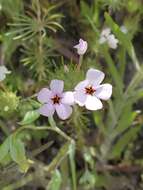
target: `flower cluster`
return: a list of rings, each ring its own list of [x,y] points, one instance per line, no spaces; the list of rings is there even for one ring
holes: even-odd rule
[[[50,89],[46,88],[43,88],[38,94],[38,100],[43,104],[39,111],[40,114],[48,117],[52,116],[56,110],[58,117],[64,120],[68,118],[72,113],[72,107],[74,104],[78,104],[80,106],[84,106],[89,110],[97,110],[102,109],[103,106],[101,101],[99,100],[107,100],[111,97],[112,91],[112,86],[109,84],[101,84],[104,78],[104,73],[98,70],[92,68],[87,71],[86,78],[85,80],[76,85],[74,91],[63,92],[64,86],[64,82],[61,80],[52,80],[50,84]]]
[[[105,28],[101,33],[99,41],[100,44],[107,43],[110,48],[114,49],[118,48],[117,47],[118,42],[119,42],[111,32],[111,29],[109,28]]]
[[[39,92],[37,97],[39,102],[43,104],[39,110],[39,113],[44,116],[48,117],[52,116],[57,111],[57,115],[63,120],[69,118],[72,113],[72,107],[75,103],[82,107],[84,106],[89,110],[97,110],[102,109],[103,105],[101,101],[102,100],[107,100],[111,97],[112,93],[112,85],[108,84],[101,84],[105,76],[103,72],[92,68],[91,68],[87,71],[85,80],[84,80],[80,82],[75,86],[74,91],[63,92],[64,88],[64,81],[60,80],[52,80],[50,84],[50,88],[44,88]],[[79,55],[83,55],[86,52],[87,48],[87,42],[80,39],[78,45],[74,46],[76,48]]]

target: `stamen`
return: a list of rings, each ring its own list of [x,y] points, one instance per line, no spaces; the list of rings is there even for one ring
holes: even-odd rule
[[[56,95],[52,98],[51,99],[53,102],[53,104],[59,104],[61,99],[62,98],[57,95]]]
[[[93,95],[96,90],[91,86],[87,87],[85,89],[86,94],[88,94]]]

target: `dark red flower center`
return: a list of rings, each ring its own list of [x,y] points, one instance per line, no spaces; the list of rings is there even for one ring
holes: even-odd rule
[[[62,98],[57,95],[56,95],[52,98],[51,99],[53,102],[53,104],[59,104],[61,99]]]
[[[85,89],[86,94],[93,95],[96,90],[91,86],[87,87]]]

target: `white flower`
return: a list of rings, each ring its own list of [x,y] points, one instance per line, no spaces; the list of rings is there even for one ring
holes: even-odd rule
[[[109,35],[107,38],[107,42],[110,48],[115,49],[117,48],[118,41],[113,34]]]
[[[64,84],[65,83],[61,80],[52,80],[50,84],[50,91],[48,88],[44,88],[38,93],[38,97],[37,97],[40,103],[41,102],[43,104],[41,108],[39,109],[39,113],[44,116],[49,117],[53,115],[55,111],[56,111],[59,117],[60,118],[64,120],[68,118],[72,113],[72,109],[71,105],[75,104],[74,103],[74,99],[73,92],[69,91],[67,92],[63,92]]]
[[[115,49],[117,48],[117,45],[119,41],[117,40],[113,34],[111,34],[111,29],[109,28],[105,28],[101,33],[99,41],[100,44],[102,44],[106,42],[110,48]]]
[[[127,32],[128,34],[128,30],[127,29],[123,24],[120,28],[121,31],[126,34]]]
[[[109,28],[105,28],[101,33],[99,41],[100,44],[105,43],[107,41],[107,37],[110,35],[111,31],[111,29]]]
[[[8,69],[4,66],[0,66],[0,81],[2,81],[6,78],[6,74],[10,74],[11,72],[12,71],[8,71]]]
[[[79,40],[79,44],[78,44],[73,47],[77,49],[77,53],[80,55],[86,54],[85,53],[87,50],[88,45],[87,42],[81,39]]]
[[[76,103],[80,106],[84,106],[89,110],[95,110],[102,109],[103,106],[101,101],[100,100],[100,99],[105,100],[107,100],[111,97],[112,93],[112,85],[108,84],[100,84],[103,80],[105,76],[104,73],[98,70],[92,68],[87,71],[86,78],[85,80],[80,82],[75,88],[74,97]]]

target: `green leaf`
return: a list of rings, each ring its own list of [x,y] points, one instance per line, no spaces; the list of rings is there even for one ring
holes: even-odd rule
[[[55,170],[52,176],[52,178],[49,183],[48,188],[48,190],[60,190],[61,185],[62,181],[61,174],[59,171],[60,170]]]
[[[114,146],[111,153],[111,158],[120,157],[121,154],[124,149],[130,142],[130,141],[134,139],[141,128],[140,126],[136,126],[131,128],[123,135],[122,136],[117,142]]]
[[[2,158],[4,159],[0,161],[0,163],[3,165],[1,166],[6,166],[12,162],[12,159],[9,151],[4,158]]]
[[[118,88],[118,92],[119,96],[122,96],[123,92],[124,85],[119,72],[118,71],[114,62],[110,54],[106,45],[104,45],[102,49],[103,52],[105,57],[106,63],[107,61],[108,68],[117,87]]]
[[[0,145],[0,164],[4,158],[5,158],[9,151],[9,141],[10,137],[6,138],[7,139],[3,142],[4,143]]]
[[[131,110],[131,105],[127,105],[129,106],[126,106],[122,113],[122,114],[119,121],[118,120],[118,124],[117,127],[114,129],[113,134],[114,132],[119,135],[119,133],[123,132],[125,130],[129,127],[130,127],[130,126],[134,120],[137,115],[137,112]]]
[[[21,140],[16,134],[15,134],[11,136],[10,139],[10,153],[12,160],[16,162],[19,165],[21,172],[26,172],[28,170],[29,166],[29,164],[26,158],[25,151],[24,143]]]
[[[116,24],[108,13],[105,13],[105,17],[107,25],[111,28],[113,32],[117,37],[122,45],[124,46],[132,60],[137,70],[141,69],[140,68],[139,63],[136,56],[135,51],[130,39],[129,38],[127,34],[123,33],[120,29],[120,27]]]
[[[132,44],[130,40],[127,35],[128,34],[123,33],[120,29],[120,28],[113,20],[111,16],[107,13],[105,13],[105,18],[107,25],[111,28],[113,32],[117,37],[124,47],[125,47],[129,54],[130,55],[132,47]]]
[[[32,110],[34,111],[29,111],[25,114],[24,119],[20,122],[18,123],[21,125],[26,125],[30,124],[39,118],[40,114],[36,111],[38,110]]]
[[[96,187],[95,186],[97,175],[91,172],[87,169],[83,175],[81,177],[79,181],[79,183],[84,185],[85,187],[88,183],[90,186],[90,188]]]
[[[75,159],[75,143],[74,142],[70,144],[69,149],[69,159],[70,163],[71,171],[72,178],[73,190],[77,190],[76,174],[76,170]]]

